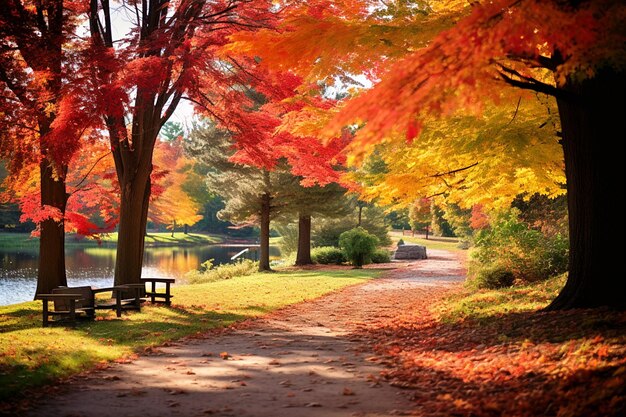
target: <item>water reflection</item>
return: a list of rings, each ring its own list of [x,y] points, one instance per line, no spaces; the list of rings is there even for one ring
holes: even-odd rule
[[[230,262],[231,257],[247,247],[238,245],[211,245],[195,247],[159,247],[146,249],[142,271],[142,277],[172,277],[181,279],[187,271],[197,269],[205,260],[214,259],[214,265]],[[5,305],[32,300],[35,292],[38,261],[38,249],[21,249],[3,250],[0,254],[0,305]],[[68,282],[69,286],[91,285],[97,287],[111,286],[113,282],[115,259],[115,248],[101,247],[88,247],[84,248],[66,248],[66,265]],[[258,255],[255,248],[241,257],[254,260]],[[272,247],[270,253],[274,258],[280,254],[278,248]]]

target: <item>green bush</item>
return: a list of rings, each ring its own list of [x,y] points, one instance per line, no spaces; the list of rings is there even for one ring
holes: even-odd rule
[[[519,210],[512,209],[504,213],[501,213],[492,220],[490,227],[481,230],[476,233],[470,266],[470,273],[476,277],[484,270],[493,269],[495,265],[511,272],[515,278],[528,282],[532,282],[548,278],[566,272],[568,264],[568,239],[562,235],[546,236],[538,230],[533,229],[527,224],[519,220],[518,216]]]
[[[239,261],[231,264],[224,264],[220,265],[215,268],[212,268],[212,260],[207,261],[201,265],[201,270],[197,271],[189,271],[185,276],[185,277],[189,283],[204,283],[217,281],[221,280],[230,279],[234,277],[251,275],[258,271],[258,262],[255,262],[248,259],[243,259]]]
[[[340,248],[327,246],[325,247],[321,247],[313,248],[311,252],[311,258],[314,263],[323,264],[341,264],[347,261],[346,257],[344,253]]]
[[[376,236],[369,233],[363,228],[357,227],[341,234],[339,240],[339,245],[345,253],[347,258],[355,267],[360,268],[366,263],[370,261],[372,256],[375,251],[378,244],[379,240]]]
[[[403,239],[402,238],[397,242],[397,246],[401,246],[406,244],[405,243]]]
[[[391,256],[388,250],[384,249],[376,249],[372,254],[370,260],[371,258],[372,263],[387,263],[391,262]]]
[[[312,244],[316,247],[332,246],[336,247],[339,246],[339,237],[342,233],[351,229],[358,223],[358,217],[354,214],[343,218],[333,219],[324,219],[314,222],[312,233]],[[386,224],[384,212],[380,209],[376,207],[367,207],[363,209],[361,226],[371,234],[375,235],[379,239],[380,245],[387,246],[392,244],[389,234],[389,226]]]
[[[496,266],[489,268],[484,268],[478,272],[473,281],[476,287],[486,289],[496,289],[509,287],[513,285],[515,278],[512,272],[501,266]]]

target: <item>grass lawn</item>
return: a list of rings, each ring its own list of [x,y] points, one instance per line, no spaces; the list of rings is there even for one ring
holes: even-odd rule
[[[442,304],[438,306],[438,314],[444,322],[460,322],[468,319],[480,321],[504,315],[536,311],[548,305],[558,294],[565,283],[566,274],[533,284],[493,290],[483,289],[467,289],[462,293],[453,295]]]
[[[210,329],[224,326],[269,312],[288,305],[315,298],[330,292],[376,277],[380,272],[369,270],[339,270],[335,271],[293,271],[254,275],[204,284],[173,286],[174,304],[170,307],[148,305],[139,313],[124,314],[121,319],[115,318],[114,312],[98,312],[97,321],[81,323],[74,329],[61,327],[41,328],[41,302],[30,302],[0,307],[0,401],[14,397],[24,389],[37,386],[94,367],[103,362],[119,359],[153,346]]]
[[[428,239],[416,236],[415,237],[409,236],[404,236],[398,232],[392,232],[390,235],[395,246],[401,237],[405,243],[416,244],[424,246],[428,249],[439,249],[451,251],[464,251],[464,249],[459,248],[459,243],[458,239],[454,238],[431,237]]]
[[[146,246],[176,246],[197,245],[221,243],[224,239],[220,236],[207,234],[193,233],[185,234],[177,231],[172,238],[171,232],[148,233],[145,239]],[[0,233],[0,248],[34,247],[38,247],[39,242],[38,238],[31,237],[29,233]],[[66,246],[93,246],[99,244],[95,240],[74,235],[68,234],[66,238]],[[102,244],[111,246],[117,243],[118,234],[115,232],[101,237]]]

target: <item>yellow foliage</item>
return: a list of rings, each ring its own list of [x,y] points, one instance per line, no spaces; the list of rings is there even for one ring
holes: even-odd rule
[[[362,191],[362,198],[369,200],[376,199],[379,203],[406,207],[419,198],[432,197],[445,198],[447,203],[455,203],[465,208],[480,204],[488,208],[506,207],[516,195],[538,193],[551,196],[563,194],[565,180],[562,150],[556,134],[558,120],[553,116],[555,103],[545,98],[543,103],[531,96],[520,100],[519,105],[502,103],[497,107],[493,106],[486,109],[481,116],[454,115],[448,118],[428,119],[419,138],[408,144],[403,134],[393,134],[386,137],[386,141],[374,148],[386,165],[387,173],[368,174],[358,170],[350,174],[351,179],[367,185]],[[363,152],[362,148],[351,151],[355,154]],[[372,152],[366,148],[366,155]]]

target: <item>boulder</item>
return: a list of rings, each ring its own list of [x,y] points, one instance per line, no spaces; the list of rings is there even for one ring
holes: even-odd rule
[[[393,259],[397,260],[420,259],[427,259],[426,247],[419,245],[406,244],[397,247]]]

